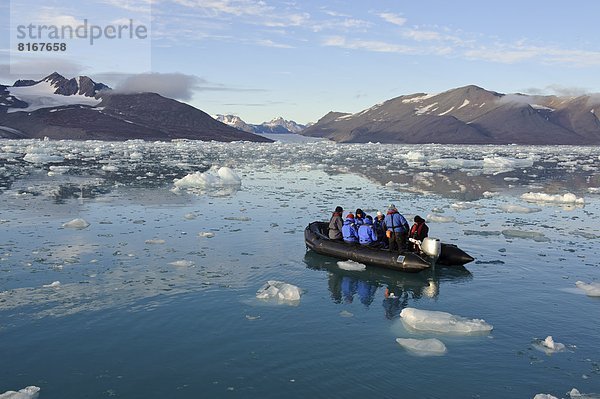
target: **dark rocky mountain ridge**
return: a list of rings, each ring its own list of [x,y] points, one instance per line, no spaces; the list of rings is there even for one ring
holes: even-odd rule
[[[487,90],[471,85],[432,95],[421,93],[397,97],[355,114],[336,113],[330,112],[313,125],[304,130],[301,134],[316,137],[324,137],[340,142],[371,142],[421,144],[430,143],[453,144],[560,144],[587,145],[600,144],[600,125],[595,108],[600,109],[600,101],[595,103],[593,96],[567,97],[547,96],[507,95]]]
[[[56,72],[39,81],[19,80],[12,86],[0,86],[0,137],[9,138],[40,138],[90,140],[124,140],[133,139],[156,140],[188,139],[197,140],[271,142],[267,138],[239,130],[214,120],[211,116],[198,109],[187,104],[152,93],[121,94],[113,92],[109,87],[84,76],[67,79]],[[11,92],[11,88],[17,88],[20,93],[31,88],[33,95],[27,95],[32,98],[39,104],[22,100]]]

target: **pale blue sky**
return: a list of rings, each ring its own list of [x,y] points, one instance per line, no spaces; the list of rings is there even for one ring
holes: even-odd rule
[[[132,73],[160,73],[165,92],[210,113],[229,113],[238,115],[248,122],[259,123],[280,116],[303,123],[316,120],[330,111],[356,112],[396,96],[420,92],[435,93],[470,84],[505,93],[581,94],[600,91],[600,46],[598,42],[597,18],[600,13],[600,2],[579,0],[570,1],[400,1],[346,1],[166,0],[91,0],[79,3],[65,0],[13,0],[12,10],[4,0],[0,6],[0,19],[28,9],[27,20],[37,22],[90,20],[100,24],[129,19],[143,23],[151,19],[151,43],[141,49],[112,41],[107,49],[99,45],[87,50],[72,46],[73,52],[35,62],[49,73],[56,69],[65,75],[84,74],[117,88]],[[8,83],[26,73],[24,53],[11,52],[10,38],[15,32],[6,19],[3,25],[0,46],[0,81]],[[144,84],[144,77],[156,82],[157,75],[144,75],[135,82]],[[9,74],[6,67],[10,62],[17,74]]]

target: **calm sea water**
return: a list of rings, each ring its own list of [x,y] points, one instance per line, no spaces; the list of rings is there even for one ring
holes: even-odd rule
[[[591,148],[479,147],[340,145],[325,143],[230,144],[210,143],[99,143],[1,141],[0,162],[0,393],[33,385],[40,387],[40,398],[275,398],[284,395],[289,398],[532,398],[539,392],[565,398],[572,387],[588,394],[600,392],[600,298],[586,296],[574,283],[600,281],[600,150]],[[360,206],[372,215],[392,201],[407,216],[418,214],[429,219],[430,235],[458,245],[477,259],[463,268],[439,268],[414,275],[373,268],[361,272],[340,270],[337,260],[306,251],[302,233],[308,222],[326,219],[337,204],[351,211]],[[483,319],[495,327],[490,334],[464,335],[417,333],[404,326],[398,314],[406,307],[442,311],[469,318]],[[220,185],[218,179],[203,187],[191,184],[174,191],[174,179],[205,172],[212,166],[229,166],[241,179],[241,186]],[[256,299],[256,291],[270,279],[300,286],[303,295],[298,303],[281,303]],[[440,338],[449,350],[444,356],[415,356],[395,343],[397,338]],[[549,336],[567,348],[551,355],[537,349],[535,343]],[[90,224],[81,230],[62,226],[78,217]],[[524,192],[539,200],[526,202]],[[385,298],[386,288],[398,298]]]

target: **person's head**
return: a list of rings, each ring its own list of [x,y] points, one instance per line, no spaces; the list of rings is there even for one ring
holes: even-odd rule
[[[426,221],[423,218],[418,215],[417,214],[414,218],[414,222],[417,223],[423,223]]]
[[[357,218],[364,218],[364,212],[361,210],[363,209],[357,208],[355,214]]]
[[[334,212],[337,213],[342,214],[343,212],[343,208],[340,206],[338,206],[336,207]]]
[[[381,211],[377,211],[376,216],[379,219],[383,218],[384,216]]]
[[[346,217],[348,219],[354,219],[355,215],[354,217],[354,214],[350,213],[348,213]]]
[[[388,204],[388,211],[393,211],[397,210],[397,209],[394,204],[390,204],[389,206]]]
[[[373,218],[369,215],[368,214],[365,218],[365,223],[368,224],[372,224],[373,222]]]

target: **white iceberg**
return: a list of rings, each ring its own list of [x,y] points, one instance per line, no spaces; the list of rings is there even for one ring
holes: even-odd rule
[[[17,392],[13,391],[8,391],[4,393],[0,394],[0,399],[34,399],[38,398],[38,393],[39,395],[40,388],[35,386],[29,386],[22,389]]]
[[[585,292],[587,296],[594,297],[600,297],[600,283],[596,282],[593,282],[588,284],[584,282],[580,281],[578,281],[575,283],[577,287]]]
[[[262,286],[256,293],[256,298],[261,299],[276,299],[280,301],[291,302],[295,302],[300,300],[301,290],[297,286],[280,281],[270,280]]]
[[[558,399],[558,398],[550,394],[536,394],[533,399]]]
[[[494,327],[481,319],[470,319],[444,312],[438,311],[434,311],[422,310],[414,308],[404,308],[400,314],[402,322],[413,329],[421,331],[428,331],[442,333],[455,333],[460,334],[483,333],[490,332]]]
[[[215,187],[221,187],[230,185],[237,186],[241,185],[241,178],[231,169],[227,167],[218,167],[214,166],[205,172],[195,172],[187,175],[180,179],[175,179],[174,182],[175,188],[180,189],[201,189]]]
[[[366,265],[350,260],[346,260],[348,261],[338,261],[337,264],[340,269],[350,271],[361,271],[366,270]]]
[[[77,218],[63,224],[62,227],[69,228],[80,229],[84,229],[91,225],[90,224],[90,223],[85,220],[81,218]]]
[[[552,336],[548,336],[543,340],[536,340],[533,345],[537,349],[547,354],[550,354],[565,351],[566,348],[564,344],[560,343],[554,341]]]
[[[43,285],[44,288],[59,288],[61,284],[60,281],[55,281],[50,284]]]
[[[543,202],[547,203],[570,204],[585,204],[585,199],[576,197],[576,195],[571,193],[567,193],[563,195],[557,194],[553,195],[544,193],[529,192],[522,194],[521,198],[529,202]]]
[[[445,344],[441,341],[435,338],[425,339],[397,338],[396,341],[397,343],[406,349],[416,354],[423,356],[437,356],[445,354],[447,351]]]
[[[200,237],[208,238],[212,238],[216,235],[212,232],[201,232],[197,235]]]
[[[169,265],[177,267],[190,267],[194,265],[194,262],[189,260],[177,260],[179,261],[174,261],[169,263]]]

